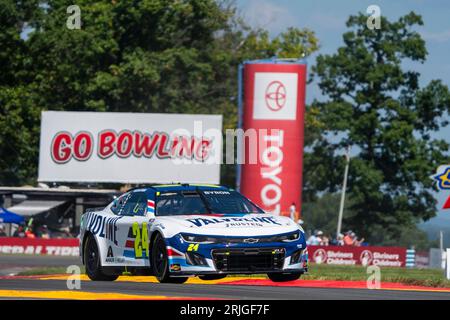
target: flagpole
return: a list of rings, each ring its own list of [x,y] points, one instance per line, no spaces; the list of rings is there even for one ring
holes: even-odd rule
[[[346,149],[346,155],[345,153],[346,163],[343,184],[341,195],[340,205],[338,221],[336,238],[338,238],[341,233],[343,214],[345,202],[345,197],[347,185],[349,167],[350,159],[350,147],[349,145]]]

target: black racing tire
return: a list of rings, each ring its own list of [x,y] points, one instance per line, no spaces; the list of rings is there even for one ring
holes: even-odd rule
[[[172,283],[181,284],[187,281],[188,277],[171,277],[169,271],[168,258],[166,246],[164,239],[159,233],[155,238],[152,245],[151,256],[151,260],[152,270],[154,275],[160,283]]]
[[[274,282],[284,282],[297,280],[301,277],[302,273],[269,273],[267,274],[270,280]]]
[[[89,235],[85,242],[84,251],[84,260],[86,273],[90,280],[95,281],[113,281],[117,279],[119,275],[108,275],[103,273],[101,267],[100,256],[97,244],[94,237],[91,235]]]
[[[200,279],[205,281],[216,280],[222,279],[227,277],[227,275],[219,274],[214,274],[210,275],[200,275],[199,277]]]

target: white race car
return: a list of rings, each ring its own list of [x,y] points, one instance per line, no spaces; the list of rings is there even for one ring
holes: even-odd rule
[[[133,274],[154,275],[161,282],[184,283],[189,276],[198,276],[202,279],[209,280],[222,278],[229,274],[257,274],[266,273],[272,281],[286,281],[298,279],[302,273],[307,271],[307,252],[304,231],[291,219],[266,213],[238,192],[224,187],[207,185],[184,185],[158,185],[131,190],[118,198],[101,210],[88,211],[81,217],[80,242],[80,254],[88,276],[91,280],[112,281],[125,272]]]

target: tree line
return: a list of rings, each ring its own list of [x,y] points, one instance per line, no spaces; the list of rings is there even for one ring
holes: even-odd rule
[[[247,25],[232,1],[197,0],[77,1],[81,11],[81,30],[67,29],[67,7],[74,3],[64,0],[40,1],[36,0],[22,1],[0,0],[0,184],[5,185],[36,184],[41,110],[48,110],[224,114],[224,129],[235,128],[237,123],[237,67],[242,61],[275,57],[290,58],[307,57],[320,50],[319,40],[309,28],[289,28],[277,36],[270,36],[268,31]],[[445,117],[450,109],[450,95],[447,85],[436,79],[421,88],[419,84],[420,73],[404,67],[404,62],[424,63],[427,56],[426,44],[416,29],[423,24],[421,16],[411,12],[392,22],[382,16],[381,29],[370,30],[366,25],[367,17],[360,13],[349,17],[342,45],[332,54],[319,54],[316,61],[312,61],[311,79],[317,83],[324,97],[307,106],[305,139],[303,215],[311,228],[323,228],[333,234],[337,213],[337,197],[340,190],[345,163],[341,152],[349,145],[353,150],[350,169],[344,225],[376,244],[409,244],[424,236],[416,228],[416,222],[429,219],[436,214],[436,202],[432,194],[433,185],[429,177],[439,165],[448,162],[449,141],[436,139],[433,134],[448,124]],[[236,168],[225,164],[222,168],[222,183],[234,186]]]

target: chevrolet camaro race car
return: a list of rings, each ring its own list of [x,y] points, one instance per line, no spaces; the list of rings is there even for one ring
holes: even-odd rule
[[[88,276],[91,280],[104,281],[112,281],[125,272],[129,274],[153,275],[161,282],[184,283],[189,276],[198,276],[204,280],[220,279],[229,274],[257,274],[266,273],[272,281],[286,281],[298,279],[307,269],[307,251],[304,230],[289,218],[268,214],[238,192],[221,186],[199,185],[186,185],[158,185],[131,190],[116,199],[103,209],[89,210],[82,215],[80,231],[80,254]]]

